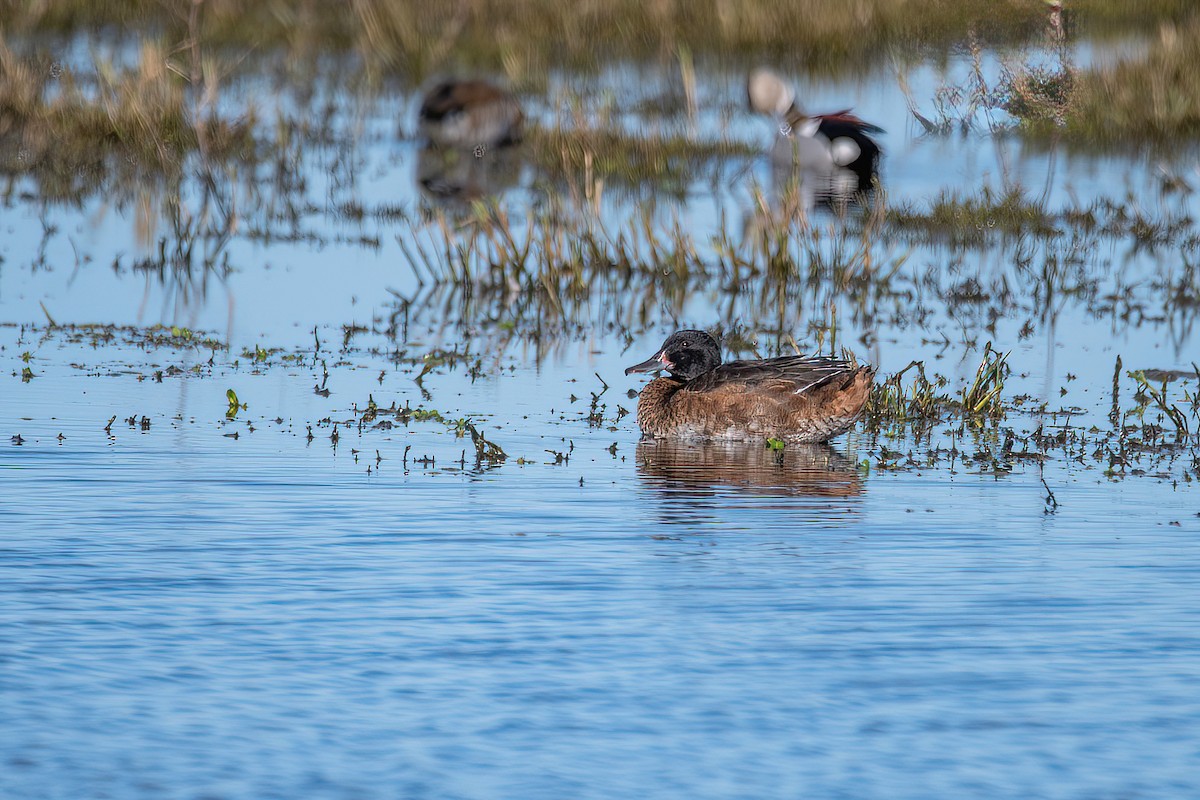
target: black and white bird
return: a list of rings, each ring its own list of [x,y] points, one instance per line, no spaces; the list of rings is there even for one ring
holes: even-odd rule
[[[747,95],[750,109],[771,117],[778,123],[780,135],[772,151],[772,158],[777,161],[786,161],[816,175],[830,179],[830,190],[835,193],[869,191],[877,175],[882,150],[871,134],[883,134],[883,129],[852,114],[849,109],[823,114],[809,114],[798,107],[793,89],[778,75],[771,70],[759,68],[751,72],[747,81]]]

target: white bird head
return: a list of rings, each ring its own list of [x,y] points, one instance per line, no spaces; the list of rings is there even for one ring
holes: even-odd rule
[[[768,69],[760,68],[752,71],[747,78],[747,94],[750,108],[759,113],[782,118],[792,107],[795,98],[794,92],[780,76]]]

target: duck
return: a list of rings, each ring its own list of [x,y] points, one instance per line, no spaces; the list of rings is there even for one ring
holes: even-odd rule
[[[818,172],[827,171],[834,174],[841,170],[847,170],[858,180],[856,190],[868,191],[877,175],[882,149],[871,135],[884,133],[883,129],[854,115],[849,108],[827,114],[807,114],[796,105],[794,92],[784,79],[769,69],[760,68],[752,71],[747,78],[747,95],[749,107],[755,112],[775,118],[779,123],[781,136],[773,153],[776,160],[795,161],[799,166]]]
[[[520,103],[512,93],[488,81],[482,79],[445,80],[432,87],[423,97],[418,116],[422,136],[432,145],[443,148],[474,149],[513,144],[521,140],[524,118]]]
[[[722,363],[720,345],[712,335],[702,330],[682,330],[672,333],[652,357],[625,370],[625,374],[665,371],[669,374],[651,380],[639,393],[636,418],[644,437],[701,440],[760,441],[775,439],[790,443],[823,443],[846,432],[861,414],[869,396],[875,371],[873,367],[831,357],[796,355],[757,360],[741,360]]]

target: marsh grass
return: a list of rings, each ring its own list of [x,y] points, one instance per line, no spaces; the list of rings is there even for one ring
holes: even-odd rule
[[[1088,412],[1075,408],[1053,409],[1026,396],[1008,396],[1002,391],[1009,369],[1006,355],[992,350],[988,344],[973,382],[955,392],[945,391],[950,382],[943,376],[926,377],[924,362],[914,362],[874,386],[863,415],[863,427],[876,460],[867,464],[876,469],[918,471],[943,467],[999,477],[1012,473],[1023,463],[1041,464],[1055,459],[1079,469],[1099,469],[1112,480],[1143,476],[1190,482],[1200,478],[1200,402],[1196,385],[1173,393],[1167,380],[1155,387],[1139,372],[1127,373],[1134,386],[1129,407],[1120,402],[1122,384],[1119,361],[1113,384],[1113,409],[1109,416],[1111,427],[1102,428],[1090,421]],[[914,376],[906,386],[904,379],[911,370]]]
[[[529,137],[529,152],[542,173],[554,181],[582,189],[583,196],[599,198],[605,186],[611,184],[644,194],[659,193],[683,197],[693,184],[707,176],[711,179],[721,167],[734,159],[749,159],[757,154],[756,149],[747,143],[734,140],[697,138],[678,132],[630,133],[613,124],[601,126],[536,127]]]
[[[963,92],[947,92],[933,130],[945,130],[951,117],[1003,108],[1032,131],[1047,130],[1084,140],[1171,139],[1199,132],[1200,20],[1186,0],[1161,0],[1139,9],[1110,0],[1081,0],[1070,8],[1079,25],[1047,29],[1046,8],[1035,2],[980,0],[821,0],[800,4],[719,0],[556,4],[547,0],[464,0],[455,4],[360,0],[338,5],[319,2],[138,0],[125,4],[4,2],[5,27],[0,44],[0,157],[5,169],[35,172],[49,196],[67,198],[83,184],[115,175],[133,183],[154,170],[171,180],[192,152],[220,160],[267,158],[280,147],[251,105],[218,104],[223,89],[266,77],[305,95],[322,65],[338,74],[336,91],[381,91],[422,86],[434,75],[472,73],[500,75],[525,94],[545,95],[551,69],[593,70],[615,63],[655,62],[679,72],[681,109],[695,119],[697,69],[772,62],[785,70],[815,73],[868,68],[883,58],[904,61],[965,47],[976,54],[998,42],[1031,46],[1048,37],[1039,57],[1009,70],[1000,86],[987,86],[978,70]],[[648,135],[626,133],[618,124],[581,125],[563,121],[532,130],[530,154],[550,180],[571,180],[595,199],[608,184],[645,192],[648,184],[680,197],[697,174],[713,176],[716,161],[750,154],[744,142],[699,138],[669,126]],[[1124,31],[1159,26],[1161,43],[1143,59],[1084,74],[1070,66],[1067,30]],[[54,58],[65,37],[106,44],[89,65],[61,66]],[[302,132],[309,142],[322,139],[323,126]]]
[[[1200,422],[1200,392],[1190,395],[1185,391],[1181,402],[1170,399],[1169,379],[1164,378],[1157,387],[1146,375],[1144,371],[1130,371],[1127,375],[1137,382],[1137,389],[1134,398],[1139,404],[1134,411],[1140,419],[1144,419],[1145,410],[1153,406],[1172,424],[1180,437],[1186,438],[1194,427],[1189,421],[1189,416],[1193,422]]]
[[[1066,132],[1073,137],[1103,145],[1134,141],[1148,141],[1163,145],[1175,144],[1181,139],[1195,140],[1200,134],[1200,19],[1194,18],[1180,24],[1165,23],[1159,28],[1158,35],[1141,56],[1123,59],[1114,65],[1079,73],[1070,92]]]
[[[459,69],[483,69],[538,86],[548,68],[594,69],[612,62],[675,58],[682,48],[695,59],[769,61],[815,73],[867,68],[900,51],[955,47],[973,35],[987,42],[1020,41],[1036,35],[1044,24],[1045,6],[1024,0],[817,0],[792,4],[761,0],[677,0],[562,3],[554,0],[463,0],[453,3],[429,3],[416,0],[353,0],[341,4],[318,0],[206,0],[198,24],[192,23],[196,4],[185,0],[133,0],[123,3],[97,3],[81,0],[40,3],[2,0],[0,10],[9,31],[24,37],[60,36],[106,29],[152,31],[171,39],[193,36],[202,44],[241,52],[286,51],[301,70],[321,56],[351,54],[362,64],[419,83],[435,72]],[[1162,21],[1180,19],[1193,10],[1189,0],[1154,0],[1152,4],[1105,0],[1077,0],[1070,9],[1086,20],[1089,34],[1151,28]]]
[[[166,175],[178,174],[185,156],[202,145],[215,155],[251,148],[252,115],[233,123],[208,115],[198,115],[177,67],[172,64],[164,47],[149,41],[142,44],[135,64],[123,67],[97,54],[91,71],[81,73],[43,59],[22,59],[0,41],[0,138],[19,139],[19,158],[30,165],[44,164],[61,171],[103,160],[108,154]]]
[[[900,424],[927,425],[939,420],[953,405],[952,396],[941,390],[949,383],[945,377],[936,374],[932,380],[926,376],[924,361],[913,361],[903,369],[874,384],[863,414],[868,429],[877,431],[885,424]],[[904,376],[911,370],[915,372],[908,386],[903,385]]]
[[[586,275],[599,271],[680,278],[726,278],[742,275],[829,282],[838,291],[886,283],[907,257],[888,242],[944,245],[957,254],[1004,244],[1024,250],[1065,242],[1063,253],[1053,256],[1057,272],[1102,241],[1129,242],[1132,249],[1173,247],[1187,254],[1200,250],[1200,232],[1187,214],[1167,206],[1159,209],[1134,208],[1105,197],[1086,205],[1050,210],[1045,201],[1015,186],[1002,192],[986,187],[974,193],[944,193],[929,201],[890,207],[882,196],[864,208],[812,216],[790,207],[786,197],[773,209],[761,192],[752,191],[752,218],[740,228],[724,217],[710,232],[696,232],[652,202],[640,203],[624,218],[595,214],[589,202],[553,199],[519,218],[495,201],[476,201],[465,216],[434,208],[397,239],[413,271],[422,282],[474,283],[485,279],[516,286],[528,278],[571,275],[586,285]],[[1191,297],[1185,287],[1194,271],[1185,265],[1181,277],[1163,276],[1186,303]],[[1039,281],[1054,279],[1054,275],[1038,273]]]
[[[942,324],[936,344],[953,345],[946,333],[962,328],[961,342],[982,348],[986,339],[996,338],[998,322],[1026,318],[1018,337],[1025,338],[1069,307],[1124,331],[1152,319],[1166,322],[1177,347],[1186,340],[1200,311],[1193,286],[1200,242],[1194,219],[1171,203],[1158,209],[1136,208],[1111,200],[1051,211],[1044,201],[1018,191],[1003,194],[988,191],[888,209],[886,200],[841,214],[787,216],[776,207],[755,215],[749,225],[721,216],[715,227],[696,231],[669,209],[647,201],[623,213],[598,215],[559,196],[518,216],[497,203],[476,202],[468,215],[433,209],[394,236],[419,286],[396,297],[398,319],[442,319],[464,327],[531,324],[565,330],[601,315],[629,328],[665,310],[686,308],[690,298],[704,297],[723,319],[805,337],[821,346],[845,344],[838,331]],[[1133,282],[1113,262],[1146,256],[1143,252],[1172,254]]]
[[[1049,4],[1041,44],[1033,42],[1018,50],[1006,51],[994,76],[982,66],[983,49],[974,37],[967,39],[972,67],[961,81],[941,87],[933,98],[933,118],[921,115],[917,98],[908,97],[913,115],[928,133],[939,133],[983,127],[993,131],[1015,128],[1035,138],[1063,140],[1075,146],[1108,148],[1136,143],[1171,148],[1200,137],[1200,8],[1144,8],[1146,20],[1154,20],[1157,29],[1147,45],[1113,63],[1086,68],[1076,65],[1074,49],[1078,33],[1060,8]],[[1112,9],[1084,6],[1072,6],[1071,16],[1089,20],[1094,28]]]
[[[888,210],[888,221],[895,231],[929,241],[944,240],[958,243],[981,242],[992,235],[1009,236],[1030,235],[1043,238],[1052,238],[1063,232],[1062,221],[1046,210],[1044,203],[1018,188],[1011,187],[1002,192],[986,186],[976,193],[958,194],[945,191],[926,203],[924,208],[916,204],[903,204]]]
[[[311,101],[312,70],[321,62],[337,73],[330,91],[377,91],[418,84],[433,72],[503,71],[517,87],[535,93],[545,90],[547,69],[590,59],[594,67],[622,59],[656,59],[678,69],[688,115],[696,114],[696,69],[708,56],[726,65],[753,54],[753,64],[772,59],[771,45],[787,43],[783,66],[837,49],[848,58],[861,47],[884,53],[876,37],[897,47],[966,46],[978,54],[990,35],[1027,40],[1045,26],[1043,10],[1026,3],[943,2],[914,15],[907,0],[859,0],[850,4],[828,0],[795,8],[754,1],[733,10],[717,0],[694,5],[621,3],[603,13],[587,4],[469,0],[454,5],[357,1],[346,7],[309,2],[249,4],[235,0],[204,2],[136,2],[124,5],[3,3],[7,21],[0,48],[0,169],[35,176],[44,197],[71,201],[91,189],[145,196],[145,186],[173,184],[184,178],[195,155],[223,170],[298,163],[294,151],[313,145],[348,147],[331,128],[329,107],[264,124],[252,101],[218,102],[226,89],[269,76]],[[715,182],[755,151],[752,145],[723,136],[698,136],[686,124],[664,123],[633,133],[620,117],[641,100],[592,108],[554,99],[574,109],[551,125],[533,126],[525,152],[543,178],[598,206],[607,188],[645,197],[657,192],[683,198],[699,181]],[[1149,71],[1162,74],[1148,93],[1122,89],[1129,102],[1139,98],[1170,109],[1176,120],[1167,127],[1144,126],[1150,135],[1184,130],[1196,81],[1191,64],[1200,23],[1192,22],[1185,4],[1162,0],[1146,15],[1125,14],[1116,4],[1097,1],[1078,6],[1078,14],[1102,26],[1162,21],[1163,48],[1151,48]],[[1063,109],[1101,108],[1101,100],[1078,100],[1099,85],[1070,71],[1062,75],[1031,69],[1012,78],[1003,99],[977,73],[967,108],[1003,105],[1034,128],[1042,121],[1074,131]],[[945,229],[979,230],[1002,214],[1011,225],[1037,226],[1037,217],[1002,198],[985,198],[985,207],[953,209],[958,219],[945,219]],[[64,35],[105,42],[87,61],[63,66],[54,56]],[[1104,80],[1127,87],[1140,81],[1127,63]],[[280,52],[291,53],[301,73],[270,72]],[[134,46],[122,47],[118,27],[127,25],[141,33]],[[304,181],[277,170],[282,193]],[[374,69],[397,74],[383,82],[359,79]],[[251,229],[266,237],[279,235],[261,224]]]
[[[1073,114],[1072,106],[1075,92],[1076,72],[1071,68],[1034,65],[1005,73],[1003,80],[1003,95],[998,102],[1006,112],[1019,120],[1028,129],[1054,130],[1069,123],[1078,124],[1078,119]]]
[[[550,67],[593,68],[615,60],[653,59],[676,52],[682,43],[698,56],[739,54],[756,59],[780,59],[819,70],[876,61],[890,45],[952,44],[973,26],[998,37],[1020,37],[1036,22],[1037,5],[1009,0],[848,0],[816,0],[798,5],[752,0],[732,4],[724,0],[666,0],[659,2],[562,3],[551,0],[464,0],[454,3],[428,3],[411,0],[354,0],[350,3],[208,0],[198,34],[204,43],[247,48],[281,47],[307,59],[332,52],[352,52],[364,62],[419,82],[436,70],[469,67],[505,72],[511,79],[537,75]],[[178,36],[185,32],[191,3],[180,0],[96,4],[78,0],[54,3],[29,3],[7,0],[0,6],[12,29],[25,35],[139,27]]]
[[[1006,379],[1012,371],[1007,362],[1009,353],[1001,353],[993,349],[991,342],[985,344],[983,356],[974,380],[970,386],[964,388],[961,397],[961,408],[966,415],[975,419],[1002,416],[1005,410],[1002,395]]]
[[[977,425],[1003,418],[1012,405],[1003,394],[1005,382],[1011,370],[1007,362],[1008,354],[995,351],[989,342],[985,346],[973,383],[964,385],[956,393],[944,391],[950,381],[942,375],[927,376],[925,362],[915,360],[898,372],[874,384],[864,411],[864,418],[868,430],[878,432],[888,426],[909,426],[918,431],[926,430],[935,423],[951,419],[971,422]],[[913,377],[905,386],[904,377],[911,372]]]

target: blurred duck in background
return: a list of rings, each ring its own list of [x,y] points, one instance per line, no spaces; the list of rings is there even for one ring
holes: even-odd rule
[[[753,111],[772,117],[778,123],[780,135],[772,148],[772,164],[776,169],[798,167],[816,200],[844,199],[859,193],[869,193],[877,179],[881,149],[870,135],[884,133],[882,129],[851,114],[849,109],[827,114],[807,114],[796,105],[794,91],[780,76],[770,70],[760,68],[751,72],[747,81],[748,103]]]
[[[486,148],[516,143],[521,137],[524,118],[520,103],[513,94],[487,81],[475,79],[443,81],[428,91],[424,97],[419,112],[420,132],[430,144],[444,148],[465,149]]]
[[[426,196],[440,203],[456,205],[499,194],[518,183],[521,163],[519,153],[512,146],[521,140],[524,117],[519,101],[513,94],[487,81],[473,79],[443,81],[432,87],[423,97],[418,116],[420,135],[426,141],[418,156],[416,179],[418,186]]]

